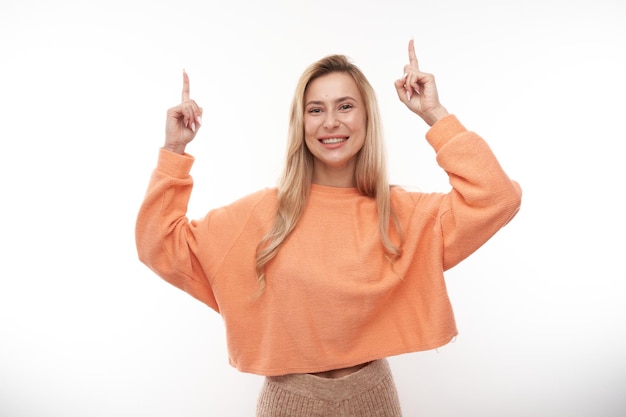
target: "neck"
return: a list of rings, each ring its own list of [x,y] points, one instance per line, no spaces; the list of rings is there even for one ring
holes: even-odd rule
[[[349,177],[330,177],[318,176],[314,175],[312,182],[314,184],[330,187],[345,188],[353,188],[356,186],[355,181],[353,176]]]
[[[326,167],[323,168],[316,166],[313,173],[312,183],[323,186],[343,188],[354,188],[356,184],[353,166],[334,169]]]

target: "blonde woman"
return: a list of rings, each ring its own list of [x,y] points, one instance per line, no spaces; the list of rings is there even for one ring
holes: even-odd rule
[[[220,313],[226,326],[230,364],[240,371],[266,376],[257,407],[257,417],[291,416],[401,416],[401,407],[386,358],[390,356],[436,348],[449,342],[458,334],[442,273],[467,257],[514,217],[521,203],[521,191],[517,183],[510,180],[483,139],[468,130],[440,104],[433,75],[420,71],[412,40],[403,78],[394,81],[399,100],[431,127],[425,137],[437,153],[437,162],[448,175],[452,189],[446,193],[412,193],[388,183],[377,102],[374,91],[361,70],[340,54],[326,57],[308,67],[298,82],[292,104],[286,165],[278,186],[248,195],[227,206],[209,211],[204,218],[189,222],[185,213],[193,182],[189,174],[194,159],[184,151],[202,124],[202,109],[190,97],[188,76],[183,74],[182,103],[168,110],[165,141],[136,222],[136,241],[140,259],[158,275]]]

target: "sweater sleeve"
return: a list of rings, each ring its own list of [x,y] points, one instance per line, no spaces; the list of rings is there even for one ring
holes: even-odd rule
[[[186,216],[187,208],[193,185],[193,181],[189,173],[194,160],[190,155],[180,155],[161,149],[157,166],[152,175],[147,192],[136,219],[135,236],[139,259],[158,275],[171,284],[187,292],[210,307],[219,312],[218,306],[206,273],[199,260],[198,254],[205,229],[200,221],[189,221]]]
[[[427,133],[427,139],[436,152],[437,163],[447,172],[452,189],[443,199],[439,212],[439,225],[444,243],[443,262],[444,269],[452,268],[480,247],[502,227],[510,221],[518,211],[521,203],[521,187],[508,177],[485,141],[475,133],[467,130],[453,114],[437,122]]]

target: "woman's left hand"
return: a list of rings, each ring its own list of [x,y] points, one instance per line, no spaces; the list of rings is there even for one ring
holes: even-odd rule
[[[410,40],[408,48],[409,62],[404,68],[404,76],[394,82],[400,100],[412,111],[420,116],[427,124],[431,126],[439,120],[449,114],[445,108],[440,104],[434,76],[420,71],[414,47],[414,41]]]

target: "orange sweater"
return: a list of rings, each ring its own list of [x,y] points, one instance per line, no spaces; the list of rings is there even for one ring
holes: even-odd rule
[[[454,116],[448,116],[433,126],[425,136],[436,151],[438,164],[448,173],[452,189],[449,193],[415,193],[394,186],[391,193],[392,205],[402,225],[404,237],[403,255],[392,267],[385,257],[379,235],[375,201],[352,189],[312,186],[309,202],[299,223],[267,268],[267,287],[260,297],[255,298],[258,288],[255,272],[255,249],[273,221],[277,193],[275,189],[265,189],[245,197],[228,206],[212,210],[201,220],[187,221],[186,210],[192,187],[191,168],[194,158],[162,150],[136,223],[136,241],[140,259],[162,278],[200,300],[221,314],[225,324],[230,363],[240,371],[264,375],[316,372],[347,367],[379,358],[438,347],[449,342],[457,333],[454,317],[447,293],[443,271],[452,267],[476,250],[515,215],[520,205],[521,189],[503,171],[486,143],[474,133],[467,131]]]

